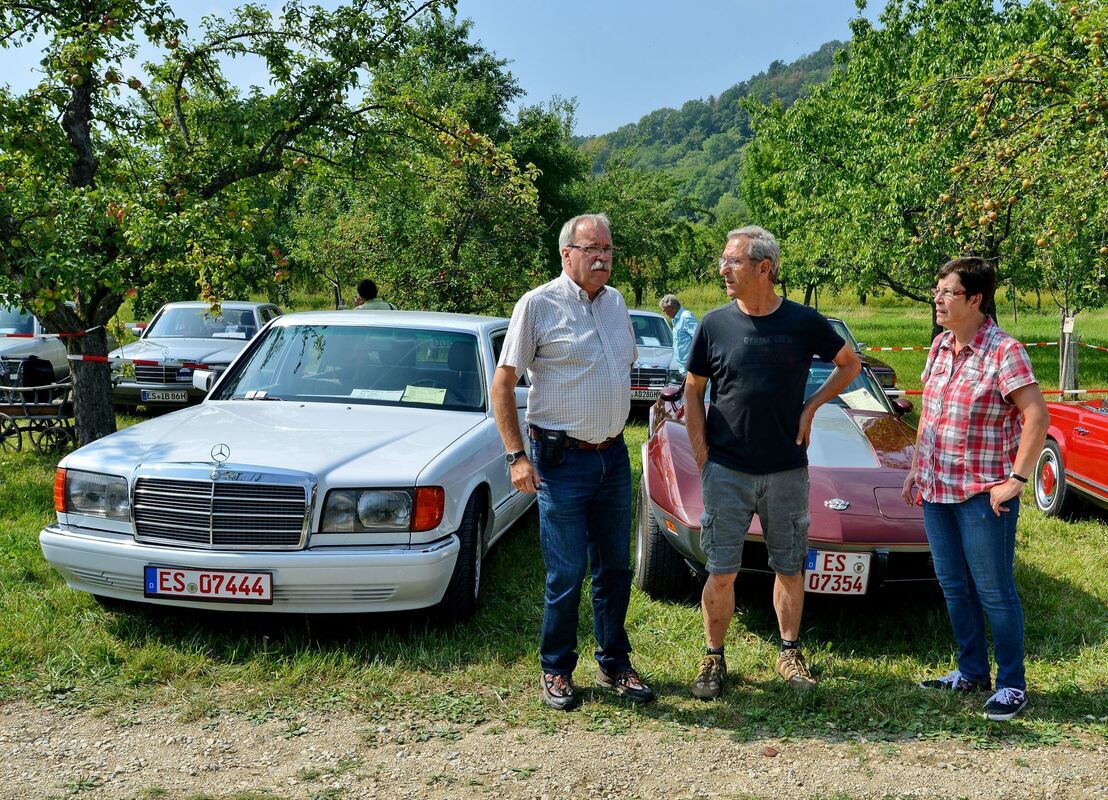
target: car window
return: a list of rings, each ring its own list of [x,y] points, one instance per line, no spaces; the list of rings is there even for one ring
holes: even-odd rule
[[[494,360],[498,365],[500,357],[506,338],[506,331],[497,331],[491,335],[490,339],[494,356]],[[526,371],[520,375],[517,381],[517,386],[530,386]]]
[[[862,370],[838,396],[829,401],[837,405],[856,410],[876,411],[894,413],[886,395],[867,368]],[[833,369],[833,365],[826,362],[813,362],[810,368],[805,388],[805,399],[811,396],[825,381]]]
[[[10,306],[0,306],[0,334],[32,334],[34,330],[34,319],[31,314],[21,309]]]
[[[837,319],[828,319],[835,332],[855,351],[859,351],[859,346],[857,341],[844,321]]]
[[[672,347],[672,337],[671,328],[664,318],[644,315],[631,315],[631,321],[637,346]]]
[[[245,359],[237,364],[222,384],[215,400],[286,400],[445,408],[455,410],[484,410],[485,392],[476,337],[469,333],[415,329],[333,325],[296,325],[270,328]]]
[[[282,312],[277,307],[268,307],[268,306],[261,309],[263,324],[267,323],[281,315]]]
[[[175,307],[164,309],[153,321],[143,338],[200,338],[249,339],[258,331],[253,309],[224,309],[220,314],[214,314],[206,307]]]

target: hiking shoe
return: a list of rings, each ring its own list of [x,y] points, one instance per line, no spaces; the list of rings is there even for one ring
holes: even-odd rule
[[[718,698],[721,694],[723,683],[727,670],[725,660],[722,655],[707,654],[700,661],[697,675],[692,684],[691,689],[693,696],[706,701]]]
[[[800,651],[794,647],[780,651],[776,663],[776,671],[788,684],[792,689],[805,690],[815,685],[816,681],[811,674]]]
[[[557,710],[567,710],[576,705],[577,700],[571,678],[565,675],[544,673],[541,680],[543,701],[549,706]]]
[[[642,681],[636,671],[629,666],[615,675],[610,675],[598,666],[596,674],[596,685],[614,690],[617,694],[637,703],[651,702],[655,696],[653,690]]]
[[[948,674],[939,678],[922,681],[918,684],[921,688],[927,689],[964,692],[988,691],[991,687],[990,680],[975,680],[967,679],[958,669]]]
[[[1004,688],[999,690],[989,698],[984,707],[984,715],[986,719],[994,721],[1006,721],[1015,717],[1026,707],[1028,702],[1026,692],[1016,689]]]

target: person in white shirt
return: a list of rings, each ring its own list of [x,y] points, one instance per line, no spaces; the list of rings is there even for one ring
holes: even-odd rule
[[[562,227],[559,244],[563,272],[555,279],[526,293],[516,304],[492,386],[493,405],[513,483],[521,491],[538,493],[541,547],[547,571],[540,648],[542,697],[551,708],[568,709],[578,702],[571,677],[577,662],[578,606],[586,568],[591,567],[597,669],[596,682],[637,703],[653,700],[653,693],[631,666],[625,620],[631,587],[630,538],[632,483],[628,452],[622,430],[629,412],[630,370],[637,353],[626,302],[618,291],[607,285],[612,270],[612,239],[608,217],[599,214],[574,217]],[[518,421],[514,388],[525,369],[532,382],[526,420],[531,445],[528,456]]]

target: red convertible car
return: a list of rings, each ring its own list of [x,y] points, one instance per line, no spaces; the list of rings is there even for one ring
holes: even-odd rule
[[[805,568],[807,592],[863,596],[886,584],[936,580],[919,507],[906,505],[900,495],[914,446],[915,431],[899,418],[913,407],[908,400],[889,401],[868,367],[833,401],[820,408],[814,420],[808,453],[810,481],[810,548]],[[674,598],[686,596],[694,574],[704,575],[705,556],[700,545],[700,519],[703,509],[700,478],[684,423],[684,408],[680,399],[681,387],[668,387],[651,410],[649,437],[643,447],[634,577],[636,584],[653,597]],[[742,571],[769,573],[761,527],[755,516],[744,546]],[[809,370],[807,393],[815,392],[834,366],[816,359]]]
[[[1051,402],[1047,404],[1051,416],[1047,439],[1034,471],[1034,496],[1037,507],[1047,516],[1057,516],[1064,511],[1075,494],[1108,509],[1108,407],[1102,399],[1077,402]]]

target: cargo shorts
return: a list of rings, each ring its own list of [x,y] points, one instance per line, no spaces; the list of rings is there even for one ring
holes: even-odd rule
[[[743,545],[754,513],[758,515],[765,539],[769,567],[776,573],[789,576],[802,572],[808,547],[809,514],[809,481],[807,467],[765,474],[754,474],[737,471],[708,460],[701,476],[704,511],[701,517],[701,546],[707,558],[706,569],[711,574],[734,574],[740,569]]]

